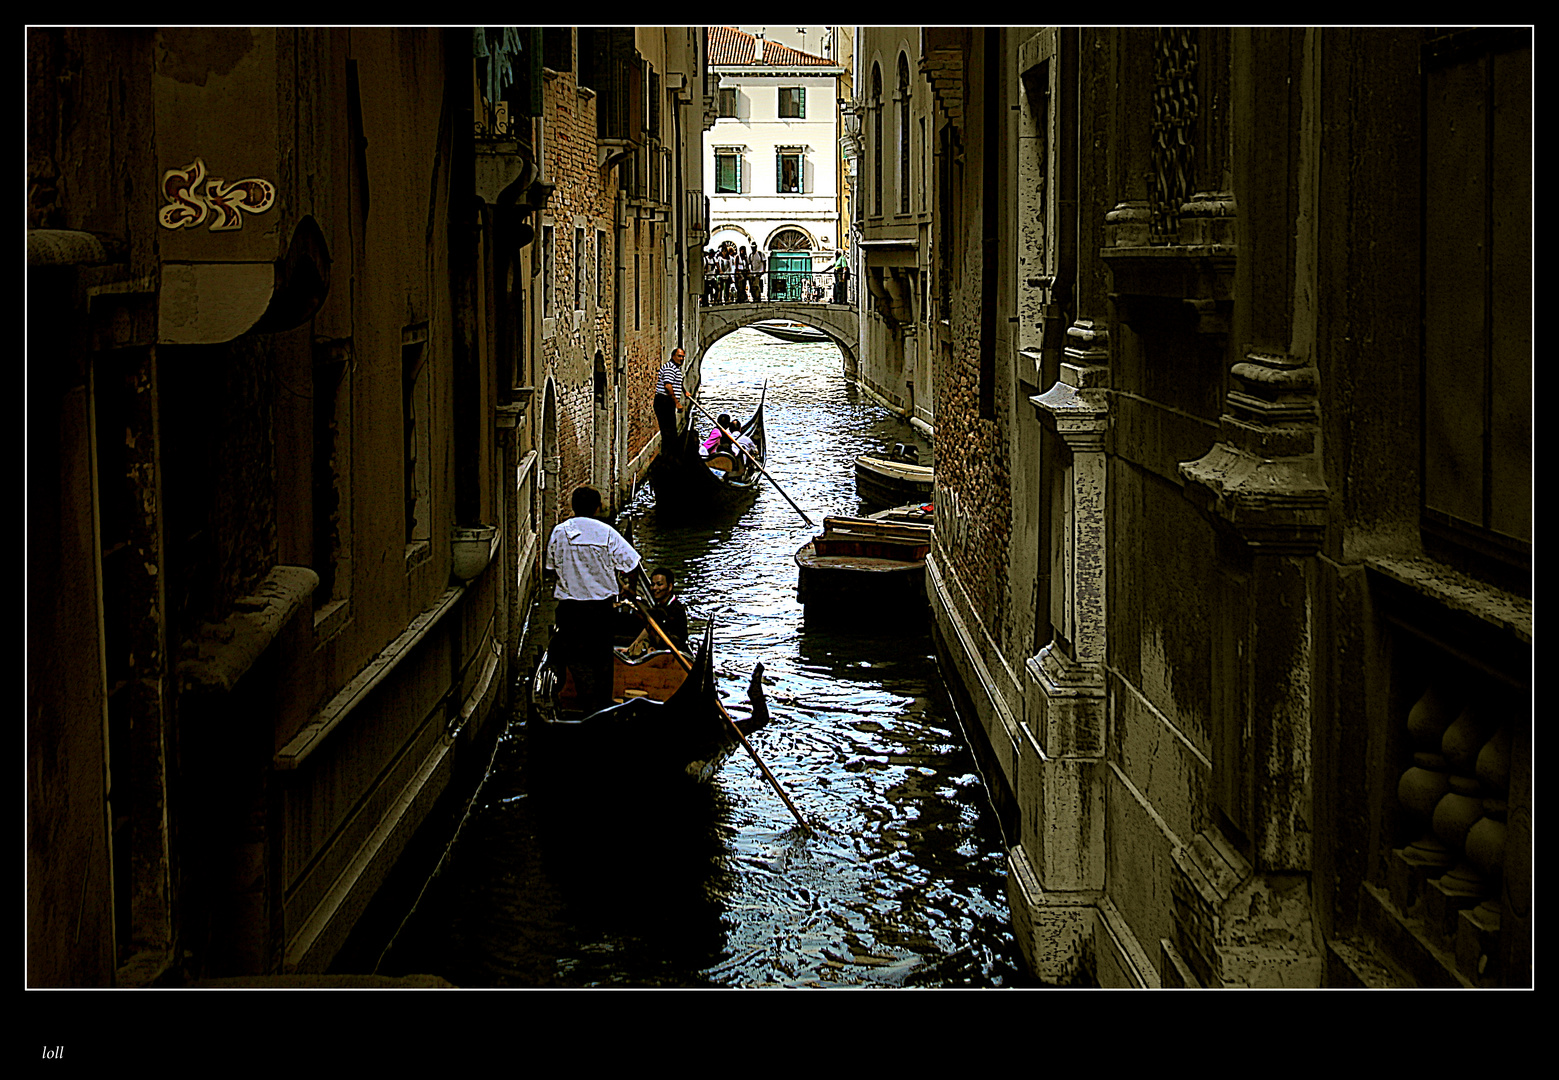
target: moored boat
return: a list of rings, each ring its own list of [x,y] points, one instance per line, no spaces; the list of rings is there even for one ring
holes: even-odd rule
[[[857,494],[862,502],[879,507],[891,507],[909,503],[925,503],[932,499],[934,484],[934,467],[919,462],[918,449],[897,443],[891,450],[881,454],[862,454],[855,458]]]
[[[870,518],[826,517],[823,533],[804,544],[794,556],[798,569],[798,595],[807,620],[847,616],[869,626],[874,620],[923,615],[926,607],[925,560],[931,548],[932,526]]]
[[[527,742],[539,787],[568,788],[593,797],[689,778],[706,782],[739,741],[732,723],[722,711],[714,679],[713,624],[708,626],[687,672],[669,650],[657,650],[636,659],[620,648],[614,650],[613,705],[586,714],[575,707],[572,676],[548,648],[533,677]],[[745,733],[767,721],[767,706],[761,687],[762,664],[755,667],[748,689],[752,717],[734,722]]]
[[[823,331],[805,324],[789,320],[767,320],[752,325],[752,327],[780,340],[793,343],[827,342],[830,338]]]

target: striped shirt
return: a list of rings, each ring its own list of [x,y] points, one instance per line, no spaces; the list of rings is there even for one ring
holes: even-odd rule
[[[675,398],[685,396],[681,367],[673,360],[668,359],[662,367],[657,380],[656,393],[665,396],[665,384],[671,384],[675,391]]]

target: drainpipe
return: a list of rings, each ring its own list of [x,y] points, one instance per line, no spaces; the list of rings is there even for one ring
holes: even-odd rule
[[[677,258],[677,309],[676,346],[685,350],[684,331],[687,254],[686,243],[684,153],[682,139],[682,108],[681,95],[677,94],[677,106],[672,110],[674,135],[673,152],[675,179],[675,203],[672,216],[675,232],[675,245],[673,249]]]
[[[614,222],[616,238],[615,252],[613,325],[614,331],[614,381],[617,391],[614,395],[613,472],[613,493],[616,498],[617,480],[626,448],[626,408],[627,390],[625,386],[626,350],[623,340],[625,319],[624,312],[627,273],[626,232],[626,195],[619,185],[614,210]]]

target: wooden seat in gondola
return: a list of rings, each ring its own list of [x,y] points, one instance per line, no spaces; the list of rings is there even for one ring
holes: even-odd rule
[[[568,788],[582,795],[609,796],[626,788],[664,783],[679,776],[708,781],[720,762],[740,742],[718,703],[713,667],[713,625],[706,628],[688,673],[670,651],[655,651],[641,658],[629,658],[624,650],[614,651],[614,696],[623,699],[587,715],[574,707],[571,673],[545,652],[532,680],[528,733],[537,783],[541,789]],[[748,690],[752,718],[738,722],[743,733],[767,721],[768,713],[761,685],[762,665],[756,665]]]

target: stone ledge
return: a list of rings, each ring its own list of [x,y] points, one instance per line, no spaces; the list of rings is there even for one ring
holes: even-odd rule
[[[1470,615],[1493,627],[1512,634],[1527,645],[1532,644],[1532,601],[1497,589],[1426,557],[1406,558],[1373,557],[1364,559],[1366,568],[1442,605],[1448,609]]]

